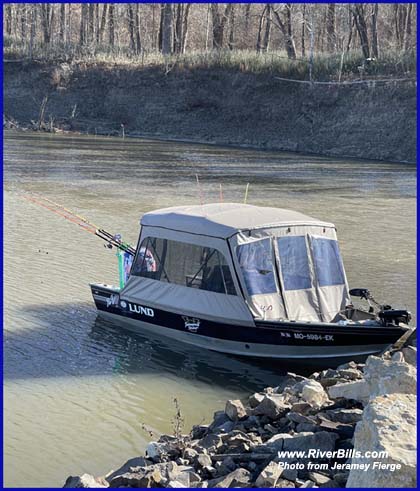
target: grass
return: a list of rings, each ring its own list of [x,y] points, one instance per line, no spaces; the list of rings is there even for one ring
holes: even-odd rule
[[[113,49],[103,46],[81,47],[77,45],[64,46],[54,45],[46,48],[36,44],[31,57],[36,60],[53,63],[64,62],[109,65],[125,65],[135,67],[161,67],[167,72],[174,70],[219,69],[259,74],[271,74],[282,77],[309,81],[309,58],[300,58],[296,60],[289,60],[284,51],[271,51],[267,53],[259,53],[249,50],[192,51],[185,54],[166,57],[159,53],[154,52],[146,53],[136,56],[131,53],[128,48],[117,48]],[[312,68],[312,79],[318,81],[327,81],[338,80],[341,72],[341,80],[360,79],[361,75],[371,78],[416,76],[416,53],[412,51],[388,51],[381,53],[380,58],[365,66],[363,57],[359,51],[352,51],[344,54],[317,54],[314,58]],[[5,36],[4,41],[4,59],[29,59],[28,47],[15,39]]]

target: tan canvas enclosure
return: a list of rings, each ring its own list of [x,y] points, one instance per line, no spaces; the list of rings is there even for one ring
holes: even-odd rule
[[[141,220],[142,228],[137,254],[129,280],[121,295],[125,299],[176,311],[193,313],[218,321],[224,319],[230,323],[252,323],[252,317],[276,320],[331,322],[349,301],[348,286],[340,254],[334,225],[315,219],[294,211],[232,203],[222,203],[197,206],[174,207],[145,214]]]

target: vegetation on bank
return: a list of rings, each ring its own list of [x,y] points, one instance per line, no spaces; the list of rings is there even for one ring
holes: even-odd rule
[[[162,67],[166,74],[174,69],[219,69],[255,73],[271,73],[281,77],[315,81],[337,81],[370,78],[414,76],[416,69],[416,8],[414,4],[292,4],[47,4],[7,4],[4,8],[4,56],[6,60],[35,60],[50,63],[71,62],[112,66],[120,64],[136,67]]]
[[[196,51],[165,56],[160,53],[144,53],[134,56],[125,50],[114,50],[98,47],[94,50],[82,50],[77,46],[64,49],[57,45],[52,50],[38,49],[33,52],[32,61],[36,61],[54,64],[61,63],[69,63],[91,65],[98,65],[111,68],[116,65],[122,65],[136,69],[140,68],[161,67],[166,74],[173,70],[219,69],[258,74],[268,74],[297,80],[334,81],[357,80],[394,77],[416,77],[416,54],[412,51],[401,53],[394,51],[383,52],[379,59],[367,62],[359,51],[352,51],[343,55],[326,53],[317,55],[311,60],[305,58],[289,59],[284,51],[273,51],[266,53],[259,53],[249,50],[233,50]],[[14,40],[6,38],[4,44],[4,55],[6,60],[16,61],[20,60],[31,61],[26,58],[24,47]]]

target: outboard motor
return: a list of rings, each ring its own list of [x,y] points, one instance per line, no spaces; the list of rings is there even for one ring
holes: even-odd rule
[[[401,323],[408,324],[411,320],[412,317],[410,312],[406,310],[385,309],[387,310],[382,310],[378,312],[378,316],[381,321],[383,326],[387,326],[391,325],[393,326],[397,326]]]

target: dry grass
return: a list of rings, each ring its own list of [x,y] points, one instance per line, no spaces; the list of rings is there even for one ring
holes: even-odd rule
[[[109,49],[109,47],[99,46],[82,48],[77,45],[63,47],[56,45],[46,48],[37,45],[33,50],[32,59],[48,62],[68,62],[107,65],[111,66],[116,64],[142,68],[147,67],[161,67],[167,72],[176,69],[221,69],[252,73],[268,73],[283,77],[304,80],[309,80],[309,68],[310,64],[308,58],[302,58],[295,60],[288,59],[284,51],[273,51],[266,53],[258,53],[248,50],[193,51],[182,55],[165,57],[159,53],[143,53],[137,56],[132,54],[128,49]],[[361,75],[371,77],[390,77],[415,76],[416,70],[416,55],[414,51],[399,52],[391,51],[383,52],[379,58],[367,66],[360,52],[356,51],[343,54],[319,54],[314,57],[312,68],[312,79],[320,81],[340,80],[359,79]],[[28,59],[29,53],[28,47],[11,38],[4,37],[4,59]]]

